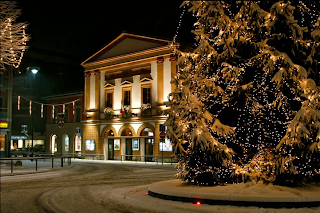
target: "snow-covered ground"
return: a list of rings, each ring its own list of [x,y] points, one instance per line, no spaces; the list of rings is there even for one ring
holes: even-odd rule
[[[189,186],[181,183],[173,177],[176,172],[173,165],[135,162],[119,162],[115,161],[109,162],[104,161],[80,160],[73,160],[71,166],[58,167],[51,169],[50,164],[48,169],[36,172],[32,165],[26,170],[24,176],[20,170],[19,175],[9,176],[1,176],[1,213],[12,212],[100,212],[135,212],[139,213],[164,212],[190,213],[199,212],[222,212],[261,213],[316,213],[320,212],[320,207],[312,208],[303,208],[279,209],[252,207],[243,207],[216,205],[216,206],[204,204],[200,205],[196,205],[189,203],[165,200],[149,196],[147,192],[151,189],[162,190],[167,193],[170,192],[180,196],[192,195],[193,196],[206,196],[213,198],[212,189],[207,187]],[[299,190],[294,189],[284,192],[282,187],[243,184],[222,187],[213,195],[227,196],[231,199],[259,197],[254,195],[260,194],[260,199],[267,199],[271,200],[280,199],[290,201],[290,199],[303,199],[312,200],[313,194],[315,199],[320,199],[319,190],[311,188]],[[8,168],[3,167],[1,171]]]

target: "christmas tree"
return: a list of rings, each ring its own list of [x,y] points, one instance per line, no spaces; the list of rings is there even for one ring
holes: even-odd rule
[[[171,140],[176,154],[179,158],[177,177],[193,183],[210,185],[249,180],[286,184],[290,182],[315,181],[319,173],[320,126],[319,101],[319,74],[317,70],[320,62],[318,56],[320,36],[319,2],[273,1],[187,1],[183,3],[197,19],[194,32],[197,44],[193,52],[176,51],[179,56],[180,69],[173,82],[177,88],[170,96],[167,124],[168,128],[168,136]]]

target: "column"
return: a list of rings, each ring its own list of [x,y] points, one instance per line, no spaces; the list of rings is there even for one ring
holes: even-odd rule
[[[100,108],[100,72],[101,71],[97,70],[94,72],[95,78],[95,109],[99,111],[101,110],[99,110]]]
[[[100,72],[100,90],[99,88],[100,92],[100,110],[102,113],[105,107],[105,92],[104,88],[105,82],[105,72]]]
[[[86,111],[90,110],[90,79],[91,73],[92,72],[89,71],[85,72],[85,109]]]
[[[164,100],[163,82],[164,78],[163,80],[163,65],[164,59],[163,57],[159,57],[157,60],[158,79],[158,102],[159,104],[163,104]]]
[[[177,66],[176,64],[177,60],[177,56],[173,54],[169,56],[171,57],[170,58],[169,60],[171,61],[171,80],[173,80],[173,77],[172,76],[176,76],[177,72]],[[173,83],[171,83],[171,92],[172,92],[176,89],[176,85]]]

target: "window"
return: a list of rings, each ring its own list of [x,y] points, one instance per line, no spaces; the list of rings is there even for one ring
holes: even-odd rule
[[[105,107],[107,108],[108,107],[113,108],[113,92],[106,92],[105,99],[106,103],[105,101]]]
[[[124,89],[123,92],[123,97],[124,101],[123,99],[123,103],[124,107],[126,105],[131,106],[131,90],[129,89]]]
[[[80,122],[81,120],[81,109],[80,108],[76,108],[75,111],[75,122]]]
[[[69,112],[68,108],[65,108],[65,113],[64,122],[67,123],[69,122]]]
[[[143,87],[142,90],[142,103],[145,104],[151,103],[151,90],[150,86],[148,87]]]
[[[85,140],[85,150],[88,151],[94,151],[95,149],[95,140]]]
[[[57,115],[57,113],[55,107],[56,106],[52,106],[51,115],[51,122],[52,124],[56,123],[56,119],[55,119]]]

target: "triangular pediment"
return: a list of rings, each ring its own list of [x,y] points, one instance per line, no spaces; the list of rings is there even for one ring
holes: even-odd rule
[[[121,84],[120,86],[129,86],[133,84],[133,82],[126,80],[124,80]]]
[[[167,40],[157,39],[149,37],[137,35],[125,33],[123,33],[99,51],[90,57],[81,64],[83,64],[92,62],[96,61],[100,61],[106,59],[124,55],[138,52],[163,46],[166,46],[171,42]]]
[[[111,89],[115,87],[116,86],[110,83],[106,83],[104,86],[104,89]]]
[[[153,79],[151,78],[146,77],[142,79],[138,82],[141,84],[150,83],[152,83]]]

